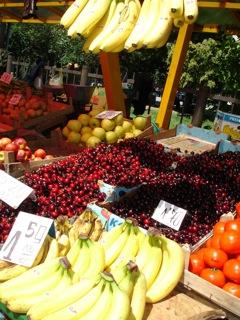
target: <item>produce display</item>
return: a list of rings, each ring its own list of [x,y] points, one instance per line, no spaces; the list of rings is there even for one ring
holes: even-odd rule
[[[122,140],[136,137],[140,135],[146,127],[147,118],[139,116],[133,119],[133,123],[124,119],[122,114],[120,114],[116,117],[112,119],[99,119],[95,117],[98,113],[102,112],[99,110],[97,111],[90,111],[89,114],[80,114],[78,119],[69,120],[67,124],[62,131],[63,136],[67,139],[68,142],[76,144],[80,146],[95,147],[102,142],[111,143],[109,144],[115,143]]]
[[[189,266],[189,270],[206,280],[239,298],[240,298],[240,217],[234,220],[222,221],[217,222],[213,229],[213,236],[207,241],[206,245],[195,253],[191,254]]]
[[[60,240],[51,239],[49,250],[46,241],[39,254],[38,260],[32,268],[23,270],[21,266],[11,266],[21,270],[18,275],[13,273],[11,278],[0,284],[0,299],[11,311],[22,314],[27,313],[29,320],[39,320],[62,319],[66,320],[83,319],[116,319],[116,313],[122,320],[133,319],[142,320],[146,302],[154,303],[163,299],[173,290],[179,281],[184,269],[184,255],[180,246],[175,242],[159,234],[154,229],[145,234],[135,225],[134,221],[128,220],[108,232],[104,231],[97,242],[81,234],[69,247],[63,246],[64,250],[58,252],[55,245]],[[5,267],[4,262],[0,272],[4,273]],[[51,299],[57,295],[59,299]]]
[[[142,1],[142,6],[139,0],[97,0],[76,0],[67,10],[64,14],[61,20],[61,24],[68,29],[68,35],[72,37],[80,35],[86,38],[84,50],[96,53],[101,51],[110,52],[119,52],[125,49],[131,52],[137,49],[146,48],[159,48],[165,45],[170,35],[174,25],[179,28],[184,22],[190,24],[196,21],[198,14],[197,0],[181,0],[177,1],[173,0],[155,0],[157,1],[146,0]]]
[[[4,162],[4,151],[9,151],[14,152],[15,156],[15,161],[13,162],[23,162],[33,160],[37,161],[45,159],[52,159],[54,155],[47,154],[45,150],[41,148],[37,149],[34,151],[30,149],[27,142],[24,138],[20,137],[14,138],[16,139],[11,139],[7,137],[3,137],[1,138],[0,139],[0,162]]]
[[[19,120],[26,121],[26,120],[34,118],[47,114],[47,105],[45,99],[39,96],[35,96],[33,95],[28,99],[21,94],[20,98],[15,101],[13,99],[16,94],[16,92],[15,93],[7,94],[1,93],[0,96],[0,100],[1,114],[7,116],[9,119],[19,121]]]

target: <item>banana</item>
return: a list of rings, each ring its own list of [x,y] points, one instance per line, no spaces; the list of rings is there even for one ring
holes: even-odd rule
[[[114,13],[117,4],[115,0],[112,0],[109,9],[105,14],[102,19],[98,22],[96,26],[92,32],[87,38],[85,42],[83,47],[83,51],[88,52],[89,52],[89,48],[91,44],[94,40],[103,30],[106,25],[108,25]]]
[[[146,300],[147,285],[146,280],[144,274],[138,271],[136,277],[135,275],[135,279],[133,291],[131,301],[131,307],[130,314],[128,320],[142,320],[143,318],[145,308]]]
[[[100,219],[96,219],[94,223],[94,227],[92,232],[90,236],[90,239],[94,241],[98,241],[101,236],[101,235],[103,231],[104,227]]]
[[[88,1],[89,0],[75,0],[66,11],[63,15],[61,19],[60,24],[67,28],[71,25],[81,12]]]
[[[139,247],[139,243],[136,233],[135,235],[135,230],[133,226],[129,228],[131,228],[130,234],[127,241],[124,246],[116,260],[111,264],[109,268],[111,272],[114,268],[119,267],[121,267],[127,264],[129,260],[134,260],[135,256],[136,257]]]
[[[124,8],[124,1],[122,0],[112,0],[116,3],[115,4],[111,4],[115,6],[115,9],[110,20],[108,24],[105,25],[101,33],[94,39],[89,47],[89,51],[95,53],[99,53],[101,44],[103,43],[104,39],[106,39],[118,25],[121,14]]]
[[[110,231],[108,232],[103,232],[103,233],[99,241],[103,247],[104,247],[105,251],[109,249],[112,244],[114,243],[121,234],[123,232],[124,224],[124,223],[122,224],[117,226]]]
[[[163,0],[151,0],[150,4],[148,8],[146,8],[145,21],[144,28],[139,32],[139,36],[136,38],[134,42],[132,42],[132,46],[138,48],[138,49],[142,47],[146,35],[147,35],[151,32],[157,21],[159,16],[161,1]]]
[[[145,0],[142,5],[140,13],[137,21],[131,33],[125,43],[124,49],[129,50],[132,48],[132,44],[135,43],[137,43],[140,38],[140,36],[145,27],[146,22],[148,18],[148,12],[151,2],[151,0]]]
[[[106,52],[110,52],[117,48],[122,44],[123,45],[128,37],[132,31],[138,18],[139,13],[138,8],[135,1],[133,0],[129,0],[122,13],[120,17],[119,22],[117,26],[107,38],[105,39],[100,47],[100,50],[102,50]]]
[[[58,241],[58,251],[59,251],[58,255],[61,256],[66,256],[70,248],[70,244],[69,237],[67,235],[63,234],[62,234],[58,240],[57,243]]]
[[[0,270],[6,268],[11,267],[15,264],[13,264],[7,261],[1,260],[0,261]]]
[[[195,22],[198,16],[198,9],[197,0],[184,0],[184,14],[185,22],[191,24]]]
[[[169,15],[174,19],[179,18],[183,15],[184,9],[184,0],[171,0],[170,2],[169,11]]]
[[[173,19],[169,16],[169,0],[161,0],[161,3],[159,16],[151,31],[145,37],[143,43],[144,46],[148,48],[153,48],[160,47],[166,44],[172,30],[173,23]]]
[[[46,300],[53,299],[64,290],[70,286],[72,282],[71,276],[69,270],[65,269],[63,272],[62,277],[59,283],[56,287],[41,294],[38,294],[25,297],[19,297],[19,298],[8,301],[8,306],[11,311],[18,313],[26,314],[31,307],[35,305],[43,302]]]
[[[138,267],[137,266],[134,262],[130,261],[124,268],[125,268],[125,275],[119,283],[118,281],[118,285],[121,290],[127,293],[128,297],[131,299],[133,291],[134,285],[134,279],[135,275],[138,271]]]
[[[112,303],[110,309],[107,314],[104,320],[128,320],[129,315],[130,311],[130,299],[128,295],[118,287],[118,286],[114,281],[111,286],[112,288]]]
[[[151,286],[159,272],[161,266],[162,260],[162,253],[161,244],[159,243],[159,239],[155,238],[154,236],[150,236],[150,242],[149,240],[150,246],[148,250],[147,261],[147,262],[144,266],[142,270],[141,270],[144,275],[146,279],[148,289]]]
[[[135,259],[135,261],[139,269],[142,271],[142,270],[147,263],[148,261],[148,254],[150,247],[150,239],[149,235],[145,235],[144,239],[143,239],[142,243],[139,247],[139,251]]]
[[[71,228],[68,234],[70,245],[71,249],[72,248],[78,238],[79,235],[77,230],[73,228]]]
[[[165,298],[175,287],[179,281],[181,277],[184,270],[184,266],[185,262],[183,250],[176,242],[169,239],[165,237],[161,236],[160,238],[162,243],[163,253],[163,258],[162,265],[160,271],[151,286],[147,289],[146,301],[149,303],[155,303]]]
[[[66,308],[80,299],[89,293],[99,280],[98,277],[93,277],[90,279],[83,279],[78,283],[72,285],[63,291],[61,295],[58,295],[58,299],[46,299],[42,302],[38,304],[32,306],[29,310],[27,314],[31,320],[41,320],[51,314],[52,315],[61,310]],[[58,319],[66,319],[63,317],[57,318]]]
[[[175,19],[174,20],[174,26],[178,28],[179,28],[183,25],[185,21],[183,16],[180,17]]]
[[[90,240],[89,243],[89,249],[90,261],[89,266],[87,270],[83,275],[84,278],[89,278],[98,274],[104,270],[105,266],[105,252],[101,244],[97,242],[94,242]]]
[[[110,4],[111,0],[89,0],[84,8],[77,18],[71,26],[68,31],[68,35],[71,36],[75,34],[79,34],[85,37],[87,37],[92,29],[97,23],[104,15],[108,9]]]
[[[59,253],[59,249],[58,242],[57,240],[53,238],[53,239],[50,240],[49,248],[48,253],[45,259],[45,261],[48,261],[58,257]]]
[[[67,258],[71,265],[74,265],[76,262],[79,256],[80,248],[80,242],[78,238],[77,240],[75,240],[73,244],[72,244],[70,249],[68,253],[67,254]]]
[[[89,245],[89,239],[85,239],[81,238],[83,239],[79,239],[80,243],[80,247],[79,254],[75,263],[75,264],[72,265],[72,270],[74,271],[73,282],[74,283],[79,281],[79,280],[87,270],[91,262],[89,252],[90,252]]]

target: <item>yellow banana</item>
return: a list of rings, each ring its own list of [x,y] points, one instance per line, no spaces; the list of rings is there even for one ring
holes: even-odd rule
[[[148,260],[148,253],[150,249],[150,239],[149,235],[145,235],[144,239],[143,239],[142,243],[139,247],[139,250],[137,255],[135,259],[135,261],[139,269],[142,271],[145,265],[147,264]]]
[[[64,290],[60,296],[59,294],[57,299],[46,299],[42,302],[31,307],[27,314],[32,320],[41,320],[45,317],[67,307],[83,297],[93,288],[98,280],[97,276],[90,279],[82,279],[79,283],[72,285]],[[59,319],[66,319],[60,317]]]
[[[87,37],[92,29],[97,23],[104,15],[108,9],[110,4],[111,0],[89,0],[85,7],[71,26],[68,31],[68,35],[71,36],[75,34],[79,34],[85,37]]]
[[[110,308],[104,320],[118,320],[116,319],[128,320],[128,318],[130,311],[130,299],[128,295],[125,292],[121,290],[115,282],[113,282],[111,286],[112,288],[112,303]]]
[[[6,267],[0,270],[0,282],[6,281],[14,278],[22,274],[28,270],[30,269],[27,267],[22,266],[18,265],[12,265],[8,267]]]
[[[76,261],[72,266],[72,270],[74,271],[73,282],[74,283],[78,281],[84,274],[87,271],[91,261],[89,251],[90,253],[89,244],[89,239],[80,239],[80,248],[78,257]]]
[[[102,50],[106,52],[110,52],[117,48],[122,44],[123,45],[128,37],[132,31],[138,18],[139,13],[138,8],[135,1],[133,0],[129,0],[128,4],[125,6],[125,10],[123,11],[118,24],[117,26],[107,38],[105,39],[100,47],[100,50]]]
[[[146,22],[148,18],[148,12],[151,2],[151,0],[144,0],[141,9],[138,19],[131,33],[127,39],[124,47],[126,50],[130,50],[132,47],[133,43],[136,44],[140,38],[141,34],[145,27]]]
[[[143,273],[139,272],[138,272],[135,278],[134,286],[131,301],[131,307],[130,314],[128,320],[142,320],[143,318],[145,308],[146,300],[147,285],[145,277]]]
[[[60,24],[67,28],[71,25],[81,12],[88,1],[89,0],[75,0],[69,7],[63,15],[61,19]]]
[[[197,0],[184,0],[184,14],[185,22],[191,24],[195,22],[198,16],[198,9]]]
[[[125,271],[125,275],[119,283],[118,281],[118,285],[121,290],[127,293],[128,297],[131,299],[133,291],[134,285],[134,281],[135,275],[138,271],[138,268],[136,264],[131,261],[125,266],[124,267]]]
[[[100,238],[104,229],[104,227],[102,221],[100,219],[96,219],[94,223],[94,227],[93,231],[90,236],[90,239],[96,241],[98,241]]]
[[[78,238],[72,245],[69,251],[66,256],[67,256],[67,258],[71,265],[74,265],[76,262],[79,256],[80,248],[80,242]]]
[[[56,239],[51,239],[50,242],[48,253],[45,259],[45,261],[48,261],[58,257],[59,253],[59,249],[58,242]]]
[[[183,15],[184,9],[184,5],[183,0],[172,0],[170,1],[169,12],[170,16],[174,19],[179,18]]]
[[[0,261],[0,270],[6,268],[13,266],[14,264],[7,261],[1,260]]]
[[[105,39],[109,36],[116,27],[118,25],[122,10],[124,9],[124,1],[122,0],[118,1],[116,0],[112,0],[117,3],[115,3],[115,9],[109,22],[109,23],[105,25],[101,33],[94,39],[89,47],[89,51],[94,52],[92,53],[97,53],[100,51],[100,47],[104,40]]]
[[[102,236],[99,241],[104,248],[106,252],[110,247],[114,242],[121,234],[123,231],[124,224],[121,224],[112,229],[108,232],[103,232]]]
[[[153,28],[150,33],[146,35],[142,44],[148,48],[154,48],[162,46],[166,43],[169,37],[172,30],[173,20],[169,15],[169,0],[161,0],[161,3],[159,16],[156,22],[153,26]]]
[[[66,256],[70,248],[70,244],[69,237],[67,235],[63,234],[62,234],[58,240],[57,243],[58,241],[58,251],[59,251],[58,255],[61,256]]]
[[[178,28],[179,28],[184,24],[184,20],[185,21],[183,16],[180,17],[175,19],[174,20],[174,26]]]
[[[163,252],[163,258],[162,265],[158,274],[154,281],[150,287],[147,291],[146,300],[149,303],[155,303],[165,298],[175,287],[179,281],[181,277],[184,270],[185,261],[184,254],[182,249],[176,242],[164,237],[161,237]]]

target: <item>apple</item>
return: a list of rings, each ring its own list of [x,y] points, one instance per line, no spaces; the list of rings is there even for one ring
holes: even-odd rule
[[[104,111],[104,109],[102,108],[97,108],[99,109],[95,109],[89,112],[88,114],[90,117],[94,117],[100,113]]]
[[[84,144],[86,144],[87,140],[92,136],[91,133],[88,132],[84,133],[81,137],[81,142]]]
[[[107,132],[106,133],[106,141],[107,143],[112,144],[117,142],[118,138],[117,134],[113,131],[109,131]]]
[[[65,126],[62,131],[63,136],[67,138],[70,132],[69,128],[66,126]]]
[[[13,143],[10,143],[6,145],[4,150],[7,151],[12,151],[16,153],[17,152],[19,148],[17,147],[19,146]]]
[[[101,122],[101,127],[106,131],[112,131],[115,127],[115,121],[112,119],[103,119]]]
[[[95,147],[102,142],[101,141],[99,138],[98,138],[94,136],[92,136],[87,140],[86,145],[88,147]]]
[[[76,133],[80,132],[82,126],[80,122],[77,120],[69,120],[67,126],[67,128],[71,130],[71,131],[78,132]]]
[[[100,127],[100,121],[99,120],[95,118],[91,118],[89,122],[89,125],[91,128]]]
[[[46,151],[43,149],[40,148],[38,149],[34,152],[34,156],[37,157],[42,158],[40,159],[44,159],[46,156]]]
[[[16,156],[16,160],[20,162],[26,161],[27,159],[26,151],[21,149],[20,148],[17,152]]]
[[[92,132],[92,128],[88,127],[90,126],[86,126],[81,129],[81,133],[82,135],[86,133],[91,133]]]
[[[44,160],[42,158],[38,157],[34,157],[33,161],[34,160],[35,161],[39,161]]]
[[[134,137],[136,137],[140,135],[143,131],[138,129],[134,129],[133,132]]]
[[[26,147],[24,150],[26,154],[26,159],[29,160],[31,159],[32,155],[32,153],[29,147]]]
[[[125,134],[127,132],[131,132],[132,130],[132,125],[129,121],[125,120],[124,119],[122,126],[124,130]]]
[[[122,126],[118,125],[117,125],[114,130],[114,132],[118,135],[116,136],[120,139],[124,137],[125,133],[125,132]]]
[[[126,132],[125,135],[125,139],[127,139],[134,138],[134,134],[131,132]]]
[[[97,127],[93,129],[92,134],[94,136],[98,138],[102,141],[104,141],[106,136],[106,133],[104,129],[100,127]]]
[[[27,145],[27,141],[23,138],[15,138],[13,141],[14,144],[18,145],[19,149],[25,149],[25,148]]]
[[[45,159],[54,159],[54,156],[49,154],[45,156]]]
[[[81,138],[81,137],[80,133],[78,133],[73,131],[71,132],[70,133],[68,137],[68,141],[67,139],[68,142],[78,144],[80,142]]]
[[[118,125],[120,125],[120,127],[123,123],[124,119],[122,114],[120,114],[113,120],[115,120],[115,124]]]
[[[12,141],[10,138],[4,137],[0,139],[0,147],[4,150],[6,145],[11,143]]]
[[[81,124],[83,127],[88,126],[90,120],[90,116],[86,114],[80,114],[78,118],[78,120]]]
[[[136,129],[143,130],[145,129],[147,121],[147,118],[146,117],[138,116],[137,117],[133,119],[133,122]]]

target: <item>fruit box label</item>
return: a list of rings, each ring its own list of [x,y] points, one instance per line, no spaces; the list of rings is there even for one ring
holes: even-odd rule
[[[173,229],[178,231],[179,230],[184,219],[188,211],[184,209],[169,203],[165,201],[161,200],[158,206],[155,210],[153,214],[152,218],[157,221],[164,225],[165,225]]]
[[[14,94],[9,101],[9,104],[16,105],[18,105],[21,99],[22,99],[22,95],[20,94]]]
[[[10,84],[13,78],[13,75],[10,73],[4,72],[1,77],[0,80],[5,83],[8,84]]]
[[[34,190],[28,186],[16,179],[11,176],[2,170],[0,170],[0,199],[4,202],[10,206],[15,209],[17,209],[22,202],[32,194],[34,194]]]
[[[96,118],[101,119],[112,119],[119,115],[120,114],[122,114],[122,111],[107,110],[109,111],[104,111],[97,115]]]
[[[14,223],[9,235],[0,252],[0,259],[13,263],[27,267],[31,267],[40,250],[47,235],[50,229],[54,223],[52,219],[47,218],[24,212],[20,211]]]

